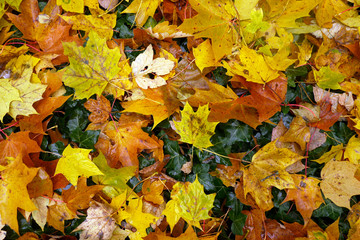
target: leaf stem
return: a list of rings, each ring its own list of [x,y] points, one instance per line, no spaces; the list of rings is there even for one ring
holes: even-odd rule
[[[201,149],[203,150],[210,153],[214,154],[221,157],[227,158],[233,160],[240,161],[248,163],[252,163],[249,161],[245,160],[231,157],[219,154],[210,150],[206,149]]]

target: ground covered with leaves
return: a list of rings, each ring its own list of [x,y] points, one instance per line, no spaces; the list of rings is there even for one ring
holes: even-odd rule
[[[360,239],[360,100],[356,98],[360,93],[359,0],[136,0],[132,1],[104,0],[5,0],[0,3],[0,239],[117,239],[121,240],[214,239],[328,239]]]

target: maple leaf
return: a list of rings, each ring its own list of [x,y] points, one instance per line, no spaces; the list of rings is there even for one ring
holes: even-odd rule
[[[254,50],[247,47],[248,46],[243,46],[238,54],[236,59],[229,62],[223,62],[224,67],[228,70],[228,75],[238,75],[244,77],[247,81],[262,84],[264,84],[275,79],[279,77],[279,73],[275,70],[270,67],[266,62],[264,56],[258,53]]]
[[[331,147],[330,151],[327,152],[323,154],[320,158],[312,160],[320,164],[329,162],[330,161],[342,161],[344,150],[345,149],[342,143],[338,145],[334,146]]]
[[[354,204],[351,209],[347,217],[350,227],[348,235],[348,239],[355,239],[359,237],[360,236],[359,219],[359,206],[360,206],[359,202],[355,204]]]
[[[68,57],[64,56],[62,42],[73,42],[80,45],[82,42],[77,35],[73,35],[70,31],[71,25],[67,24],[63,22],[59,23],[59,15],[61,12],[61,8],[57,6],[55,0],[48,1],[48,2],[41,13],[37,1],[35,0],[23,0],[20,5],[21,13],[19,16],[11,13],[6,13],[12,23],[24,34],[24,38],[31,40],[35,40],[43,51],[36,54],[57,54],[56,58],[51,61],[57,65],[68,61]],[[44,16],[47,21],[41,22],[41,16]]]
[[[143,203],[142,198],[139,198],[135,199],[130,199],[125,211],[128,213],[128,217],[124,219],[130,224],[135,227],[140,236],[143,237],[147,235],[146,230],[150,225],[151,224],[156,222],[158,218],[151,214],[143,212]]]
[[[111,216],[114,210],[110,207],[105,204],[97,203],[99,202],[92,201],[87,211],[87,216],[84,222],[81,223],[74,231],[83,230],[80,234],[80,239],[102,239],[107,240],[112,238],[112,234],[116,227],[116,222]]]
[[[359,147],[360,149],[360,139],[356,137],[355,138],[355,135],[350,138],[348,143],[345,149],[344,155],[344,159],[348,158],[348,159],[351,163],[358,164],[359,164],[360,156]]]
[[[144,25],[149,17],[154,15],[155,11],[158,7],[161,1],[162,0],[134,0],[125,10],[120,13],[136,13],[135,17],[135,21],[138,27],[140,27]]]
[[[85,47],[79,47],[74,43],[63,43],[64,49],[64,54],[69,57],[70,65],[64,69],[63,80],[64,84],[75,89],[74,99],[90,98],[94,94],[101,95],[105,88],[110,85],[119,81],[116,77],[121,69],[118,66],[121,55],[118,49],[109,49],[106,44],[106,40],[99,37],[97,33],[92,30],[89,34],[89,39]]]
[[[219,66],[220,65],[215,59],[214,52],[213,54],[212,46],[209,39],[207,39],[196,48],[193,48],[193,53],[195,58],[195,62],[198,67],[202,72],[204,68],[207,67]]]
[[[146,32],[153,37],[160,40],[163,40],[167,38],[178,38],[191,36],[191,35],[183,33],[184,32],[179,31],[176,25],[169,25],[169,22],[167,21],[162,21],[164,22],[160,22],[154,27],[150,27],[146,29]]]
[[[258,120],[262,122],[270,118],[277,112],[281,110],[281,105],[285,98],[287,91],[287,82],[285,78],[279,77],[279,78],[268,83],[264,85],[245,81],[243,78],[234,78],[233,81],[238,81],[246,87],[251,94],[251,95],[241,97],[238,101],[238,104],[242,104],[257,109],[259,115]]]
[[[59,6],[60,6],[66,11],[74,12],[79,13],[83,13],[84,11],[84,0],[71,0],[67,1],[61,0],[56,0],[56,4]]]
[[[139,54],[136,59],[132,62],[131,67],[136,81],[139,87],[144,89],[151,88],[156,88],[166,84],[166,80],[162,76],[170,73],[170,71],[174,68],[175,64],[173,61],[163,58],[159,58],[153,59],[153,49],[151,43],[143,53]],[[153,74],[156,76],[153,78],[148,77],[148,74]]]
[[[297,57],[299,61],[297,65],[297,67],[300,66],[305,65],[310,58],[312,53],[313,47],[307,39],[304,39],[304,40],[300,46],[298,46],[299,51]]]
[[[354,176],[357,170],[358,166],[350,162],[344,161],[331,161],[326,163],[324,167],[321,172],[322,181],[320,184],[321,189],[325,197],[333,201],[336,205],[350,209],[350,198],[354,195],[360,194],[359,187],[360,187],[360,183]]]
[[[268,22],[264,22],[263,19],[263,11],[262,9],[256,10],[257,9],[252,9],[250,14],[251,22],[246,26],[245,30],[253,34],[257,32],[258,30],[265,31],[270,27],[270,24]]]
[[[246,214],[246,222],[244,228],[246,235],[247,239],[253,239],[260,240],[265,236],[270,239],[280,239],[282,240],[295,238],[296,239],[301,239],[301,237],[306,236],[306,230],[302,229],[302,225],[296,222],[291,224],[281,221],[281,223],[273,219],[269,219],[265,217],[265,213],[259,209],[254,209],[250,210],[246,210],[241,213]]]
[[[232,21],[236,16],[236,12],[233,1],[227,0],[215,1],[199,0],[190,0],[191,7],[199,13],[196,16],[192,18],[184,20],[183,24],[178,27],[180,31],[193,34],[197,38],[201,38],[203,37],[212,39],[212,46],[216,62],[224,56],[230,54],[233,46],[236,42],[238,38],[236,30],[236,26],[233,25]]]
[[[216,194],[212,194],[206,195],[204,192],[204,187],[198,180],[197,176],[193,183],[186,183],[186,184],[178,182],[173,186],[173,190],[171,193],[171,200],[167,203],[166,208],[163,213],[166,217],[171,229],[173,229],[178,220],[182,218],[190,224],[196,227],[201,228],[199,221],[204,220],[211,217],[207,214],[213,206],[214,199]]]
[[[339,84],[341,82],[345,79],[345,76],[338,72],[332,71],[329,66],[325,66],[327,67],[321,67],[319,71],[314,71],[315,81],[316,79],[317,85],[321,88],[325,89],[329,88],[334,90],[338,89],[342,89],[341,88]]]
[[[0,93],[7,93],[5,94],[1,94],[0,97],[0,101],[4,104],[1,104],[0,109],[0,119],[2,122],[4,117],[9,111],[11,102],[16,101],[22,101],[21,97],[20,99],[20,94],[18,89],[14,88],[10,82],[8,81],[0,81]]]
[[[108,161],[109,167],[115,167],[119,168],[121,163],[122,166],[138,166],[138,159],[137,157],[140,152],[145,149],[154,150],[160,148],[159,143],[153,139],[145,132],[141,128],[141,123],[134,122],[130,123],[124,123],[120,124],[115,122],[109,122],[102,128],[102,134],[95,145],[95,147],[103,153]],[[98,130],[96,129],[89,129],[92,130]]]
[[[87,110],[91,112],[91,113],[88,118],[93,123],[104,123],[108,120],[109,116],[110,113],[111,115],[111,106],[109,101],[102,95],[101,96],[97,96],[97,100],[91,99],[87,100],[84,104],[84,106]]]
[[[70,144],[64,149],[62,156],[57,164],[56,169],[54,175],[61,173],[66,177],[73,186],[77,185],[79,175],[80,176],[84,176],[88,177],[96,175],[104,175],[90,159],[88,155],[91,151],[91,149],[76,148],[72,148]]]
[[[71,16],[59,16],[63,19],[68,23],[72,25],[72,29],[77,30],[81,30],[87,32],[93,31],[97,33],[100,38],[104,38],[109,41],[113,35],[113,29],[116,24],[116,14],[108,14],[100,9],[90,9],[91,15],[86,15],[82,14]]]
[[[11,72],[11,76],[9,79],[1,80],[8,82],[1,84],[1,90],[0,94],[7,96],[9,91],[10,95],[4,99],[5,105],[0,107],[0,118],[1,120],[4,116],[7,111],[11,117],[15,118],[19,115],[27,116],[31,114],[37,114],[36,110],[32,107],[33,103],[41,99],[44,92],[47,86],[39,83],[33,83],[39,81],[37,75],[33,74],[33,69],[39,60],[38,58],[33,57],[29,55],[22,55],[17,58],[13,59],[7,64],[5,68]]]
[[[18,154],[16,158],[9,157],[8,159],[10,162],[6,169],[1,172],[0,187],[0,193],[1,197],[0,206],[0,210],[1,222],[10,226],[13,230],[19,234],[19,230],[17,218],[17,208],[23,209],[29,212],[36,210],[34,203],[30,200],[27,188],[26,187],[32,180],[36,175],[39,169],[35,168],[28,168],[21,160],[21,154]]]
[[[71,96],[61,96],[57,97],[51,97],[42,99],[35,104],[34,105],[35,110],[39,113],[37,114],[32,114],[26,117],[23,117],[19,119],[19,125],[21,130],[24,131],[29,131],[33,133],[45,134],[45,132],[43,128],[43,121],[50,115],[58,108],[62,106],[69,98]]]
[[[161,194],[163,191],[165,184],[165,183],[160,180],[156,181],[152,181],[148,180],[144,182],[142,188],[142,192],[145,200],[159,205],[164,202],[163,196]]]
[[[36,198],[31,199],[37,209],[31,212],[32,216],[36,223],[40,226],[43,231],[47,221],[48,207],[50,201],[48,198],[42,197],[41,196]]]
[[[166,86],[153,89],[146,89],[142,90],[143,94],[144,94],[145,98],[126,102],[122,102],[122,106],[125,110],[122,112],[132,112],[139,113],[145,115],[152,115],[154,120],[153,128],[155,128],[160,122],[169,117],[176,111],[179,109],[180,104],[181,104],[179,100],[170,94]]]
[[[174,126],[175,124],[176,131],[181,137],[180,141],[187,142],[185,143],[193,144],[193,146],[201,149],[213,146],[210,140],[211,136],[215,134],[215,129],[218,122],[208,122],[207,119],[210,112],[208,108],[208,105],[200,106],[195,113],[192,108],[188,102],[184,105],[184,109],[180,112],[182,117],[181,122],[174,121]]]
[[[275,0],[267,0],[266,3],[269,4],[271,10],[266,17],[270,18],[275,18],[274,22],[280,27],[295,28],[299,27],[299,24],[295,20],[302,17],[309,16],[309,12],[320,2],[317,0],[316,1],[310,0],[279,0],[281,1]]]
[[[297,175],[292,175],[296,188],[294,189],[287,189],[287,195],[283,202],[291,201],[291,200],[295,201],[296,207],[301,214],[304,220],[304,225],[305,227],[311,218],[314,209],[320,208],[320,204],[324,202],[318,185],[320,182],[320,180],[311,177],[307,177],[303,175],[299,175],[295,174]]]
[[[288,131],[283,135],[281,137],[279,140],[283,142],[295,142],[299,144],[302,150],[305,150],[306,146],[306,145],[310,140],[310,131],[309,127],[306,126],[306,124],[305,119],[304,121],[302,117],[298,117],[294,118],[290,125],[290,127]]]
[[[107,194],[109,197],[113,198],[117,196],[127,190],[131,192],[132,189],[126,184],[129,179],[135,175],[137,168],[136,166],[123,167],[119,169],[115,169],[108,166],[107,162],[103,154],[101,152],[93,161],[99,169],[104,175],[93,176],[92,180],[98,184],[104,185],[103,192]]]
[[[243,172],[244,190],[245,197],[249,193],[253,196],[258,206],[262,209],[266,211],[272,208],[273,206],[270,187],[273,186],[279,189],[286,189],[295,188],[294,180],[286,170],[287,167],[302,159],[303,157],[286,148],[277,148],[274,141],[264,146],[254,155],[250,164],[246,166]]]
[[[20,154],[22,156],[23,162],[29,166],[31,166],[34,164],[32,160],[29,155],[31,153],[38,153],[42,150],[41,149],[37,143],[37,142],[30,138],[29,136],[29,132],[27,131],[20,131],[22,132],[12,133],[7,139],[0,142],[0,164],[4,164],[6,157],[16,157]]]
[[[99,185],[87,186],[86,179],[86,177],[81,177],[78,179],[77,188],[73,186],[72,186],[68,189],[63,191],[62,195],[63,199],[66,203],[68,208],[73,212],[75,212],[80,209],[85,209],[89,207],[90,200],[94,197],[95,194],[103,189],[103,186]]]
[[[50,203],[49,202],[48,208],[47,223],[52,226],[56,229],[64,233],[64,224],[65,220],[70,220],[78,217],[77,216],[77,215],[67,207],[67,204],[63,201],[62,196],[55,193],[54,194]]]

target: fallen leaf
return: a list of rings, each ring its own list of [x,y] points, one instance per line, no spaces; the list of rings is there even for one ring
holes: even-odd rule
[[[116,24],[116,14],[107,14],[109,13],[100,9],[90,9],[91,15],[77,14],[79,15],[67,16],[61,15],[59,16],[69,24],[72,25],[72,29],[77,30],[81,30],[87,32],[93,31],[97,33],[100,38],[103,39],[110,40],[113,35],[113,29]],[[80,2],[79,0],[74,2]]]
[[[142,188],[142,192],[144,200],[151,202],[158,205],[162,204],[164,201],[164,199],[162,195],[161,194],[163,191],[165,184],[160,180],[150,181],[152,180],[148,180],[144,182]]]
[[[264,84],[278,78],[280,76],[278,72],[270,67],[266,62],[263,55],[256,52],[256,51],[245,46],[243,46],[240,51],[236,59],[232,61],[228,62],[223,62],[224,66],[228,71],[228,75],[238,75],[244,77],[247,81],[256,83],[265,85]]]
[[[138,155],[141,151],[146,149],[153,150],[160,148],[159,143],[153,139],[145,132],[141,128],[141,124],[134,122],[127,123],[121,124],[111,121],[106,124],[103,128],[97,143],[95,145],[96,148],[104,154],[107,160],[110,167],[131,166],[138,166]],[[96,129],[90,129],[93,130],[98,130]]]
[[[95,195],[97,193],[103,189],[103,185],[99,185],[87,186],[86,179],[86,177],[80,177],[78,180],[77,187],[72,186],[68,189],[63,191],[62,195],[63,199],[66,203],[68,208],[73,212],[75,212],[78,210],[85,209],[89,208],[89,204],[91,200]]]
[[[88,177],[96,175],[104,175],[91,160],[90,160],[88,156],[92,149],[72,148],[69,144],[64,150],[62,156],[57,164],[56,169],[54,175],[61,173],[66,177],[73,186],[77,186],[78,178],[79,176],[83,176]]]
[[[146,22],[148,18],[148,17],[153,16],[160,3],[160,0],[154,0],[156,1],[148,0],[135,0],[123,11],[120,13],[136,13],[135,17],[135,21],[138,27],[142,27]],[[146,10],[144,11],[140,11],[140,8]]]
[[[204,68],[209,67],[213,67],[221,65],[215,60],[214,52],[213,54],[212,46],[209,39],[207,39],[196,48],[193,48],[193,53],[195,57],[195,62],[198,67],[202,72]]]
[[[31,114],[37,114],[36,110],[33,107],[34,102],[42,99],[42,95],[46,89],[46,85],[42,85],[41,83],[33,83],[38,79],[37,75],[33,74],[33,69],[39,59],[29,55],[22,55],[8,62],[5,68],[11,70],[11,77],[6,81],[9,83],[4,83],[0,89],[5,92],[2,94],[7,95],[9,90],[10,95],[4,99],[5,101],[5,105],[1,107],[0,115],[1,120],[4,116],[4,113],[9,113],[9,115],[15,118],[19,115],[27,116]]]
[[[354,195],[360,194],[359,187],[360,189],[360,183],[354,176],[357,169],[357,165],[350,162],[344,161],[329,161],[324,167],[321,172],[322,181],[320,184],[321,189],[325,197],[333,201],[336,205],[350,209],[350,198]]]
[[[17,209],[20,208],[26,211],[30,212],[36,210],[36,207],[29,197],[29,195],[26,187],[32,180],[36,175],[39,169],[35,168],[28,168],[21,160],[21,154],[18,154],[16,158],[9,157],[8,160],[10,163],[5,170],[1,171],[0,188],[0,194],[2,197],[0,204],[0,210],[1,222],[8,225],[12,229],[19,234],[19,228],[17,218]]]
[[[338,72],[332,71],[328,66],[326,67],[321,67],[319,71],[314,71],[315,81],[316,79],[317,84],[320,88],[327,89],[329,88],[334,90],[338,89],[342,89],[341,88],[339,84],[340,82],[344,81],[345,77],[345,76]]]
[[[287,167],[302,159],[303,157],[285,148],[277,148],[275,145],[275,141],[273,141],[264,146],[254,155],[250,164],[244,167],[243,173],[244,191],[244,195],[251,194],[260,208],[265,211],[270,210],[273,206],[271,195],[271,187],[273,186],[279,189],[288,189],[295,188],[295,184],[293,178],[286,170]]]
[[[116,223],[112,216],[114,210],[110,207],[104,204],[94,201],[92,201],[87,211],[87,216],[84,222],[81,223],[74,231],[83,230],[80,234],[80,239],[99,239],[108,240],[112,238],[112,234],[116,227]]]
[[[310,139],[311,139],[310,130],[305,121],[302,117],[297,117],[292,120],[289,130],[285,133],[285,134],[281,136],[279,140],[283,142],[294,142],[298,143],[303,151],[306,149],[307,143],[309,143]]]
[[[110,103],[105,97],[101,95],[102,96],[97,96],[97,100],[91,99],[87,100],[84,104],[84,107],[92,113],[89,116],[89,120],[93,123],[97,124],[98,123],[104,123],[108,120],[109,116],[110,113],[111,115],[111,107]]]
[[[167,221],[169,224],[172,231],[175,225],[181,217],[190,224],[196,227],[201,228],[199,221],[204,220],[210,218],[208,214],[212,207],[214,202],[215,194],[211,194],[207,195],[204,192],[204,187],[200,183],[196,177],[195,181],[191,183],[184,184],[179,182],[174,185],[173,190],[171,194],[171,200],[167,203],[166,208],[162,213],[167,217]]]
[[[218,122],[208,122],[207,118],[210,112],[207,105],[199,107],[196,113],[193,110],[189,103],[187,102],[184,107],[184,108],[181,112],[182,117],[181,122],[174,121],[174,126],[175,124],[176,131],[181,137],[180,141],[182,141],[191,144],[195,147],[202,149],[202,148],[206,148],[212,146],[212,144],[210,141],[211,136],[215,133],[215,129]]]
[[[97,184],[104,185],[103,192],[111,198],[115,197],[127,190],[130,193],[132,189],[126,184],[131,177],[135,176],[137,167],[135,166],[124,167],[117,169],[112,168],[108,166],[107,162],[103,154],[101,153],[97,157],[92,160],[103,174],[103,175],[92,176],[92,180]]]
[[[74,99],[90,98],[94,94],[101,95],[108,84],[112,84],[121,81],[116,78],[121,69],[117,66],[121,55],[118,49],[109,49],[106,45],[106,40],[98,36],[96,32],[91,31],[89,34],[89,38],[86,47],[78,47],[74,42],[68,43],[63,43],[64,49],[64,54],[69,57],[70,65],[64,69],[63,80],[64,84],[75,89]]]
[[[172,69],[174,68],[175,64],[174,62],[168,59],[163,58],[159,58],[153,59],[153,49],[151,43],[143,53],[139,54],[136,59],[132,62],[131,66],[133,74],[134,74],[135,80],[139,87],[143,89],[152,88],[156,88],[162,86],[166,84],[166,80],[161,76],[169,74]],[[156,75],[153,77],[149,77],[150,74]]]
[[[283,203],[289,201],[294,201],[296,205],[296,209],[299,211],[303,218],[304,222],[304,226],[306,226],[310,219],[314,210],[320,207],[320,206],[324,201],[322,197],[319,185],[320,180],[311,177],[307,177],[303,175],[292,175],[296,188],[292,189],[286,189],[287,195],[283,202]]]
[[[233,44],[237,42],[237,34],[235,29],[231,22],[236,15],[236,11],[232,1],[227,0],[223,0],[215,2],[203,0],[190,0],[191,7],[199,13],[196,16],[189,19],[185,19],[182,25],[180,25],[179,30],[185,33],[193,34],[196,38],[200,38],[204,37],[211,38],[214,55],[216,61],[220,60],[224,56],[230,54],[232,49]]]

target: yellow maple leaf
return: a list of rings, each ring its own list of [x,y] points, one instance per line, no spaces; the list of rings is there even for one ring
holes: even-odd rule
[[[151,214],[143,212],[143,205],[142,198],[137,198],[139,199],[129,199],[129,203],[127,207],[126,206],[126,211],[129,215],[125,220],[133,226],[134,226],[141,237],[145,237],[147,235],[146,230],[152,223],[156,223],[156,222],[158,218]]]
[[[181,112],[181,118],[182,116],[181,122],[174,121],[176,131],[181,137],[180,141],[188,143],[200,149],[205,148],[212,146],[210,139],[215,132],[216,125],[220,122],[208,122],[207,118],[210,112],[208,108],[208,105],[200,106],[195,113],[192,108],[188,102],[184,105],[184,109]]]
[[[93,94],[101,95],[104,90],[107,86],[115,84],[114,88],[118,88],[117,83],[122,82],[126,86],[128,86],[129,79],[119,79],[118,76],[121,69],[120,69],[118,65],[121,55],[118,49],[109,49],[106,44],[106,39],[100,38],[96,32],[91,31],[89,35],[89,39],[85,47],[79,47],[73,42],[67,42],[63,43],[65,55],[69,56],[70,65],[64,69],[63,80],[64,84],[75,89],[74,99],[90,98]]]
[[[164,40],[166,38],[178,38],[192,36],[190,35],[179,31],[177,25],[169,25],[169,23],[168,21],[164,21],[159,23],[154,27],[150,27],[146,29],[146,32],[151,35],[151,36],[160,40]]]
[[[59,16],[67,22],[67,23],[72,24],[72,29],[77,30],[81,30],[86,32],[95,31],[100,38],[104,38],[108,40],[112,39],[113,33],[113,29],[116,24],[116,13],[112,14],[106,14],[108,13],[99,9],[90,9],[92,15],[86,15],[82,14],[70,16],[65,16],[61,15]]]
[[[67,178],[72,185],[76,186],[78,181],[78,176],[83,176],[88,177],[96,175],[103,175],[103,174],[94,163],[90,160],[88,156],[92,149],[72,148],[69,144],[63,152],[63,156],[59,159],[54,175],[61,173]]]
[[[3,117],[9,112],[11,102],[14,101],[21,101],[19,90],[13,87],[11,83],[8,81],[0,81],[0,102],[2,102],[2,104],[0,106],[0,120],[3,121]]]
[[[299,26],[296,20],[302,17],[309,16],[310,11],[319,3],[319,0],[266,0],[266,2],[270,7],[271,11],[268,13],[267,17],[271,19],[274,18],[274,22],[280,27],[291,28],[296,28]]]
[[[271,185],[279,189],[285,189],[295,188],[294,181],[291,176],[286,170],[287,167],[302,159],[303,157],[292,151],[286,148],[277,148],[275,144],[276,141],[273,141],[261,148],[252,158],[251,164],[247,165],[243,172],[244,190],[245,197],[249,193],[253,196],[257,204],[261,209],[266,211],[271,209],[273,207],[271,191]]]
[[[28,116],[31,114],[37,114],[37,111],[33,107],[34,102],[42,99],[42,95],[44,92],[47,86],[40,83],[40,81],[37,75],[32,72],[35,66],[40,60],[30,55],[22,55],[17,58],[15,58],[8,62],[5,68],[11,72],[10,78],[1,81],[0,94],[5,97],[4,102],[5,104],[1,106],[0,111],[1,120],[7,111],[11,117],[15,118],[19,115]],[[10,104],[9,109],[7,106]]]
[[[344,159],[348,158],[351,163],[358,164],[360,163],[360,139],[358,138],[355,135],[351,137],[345,149],[344,155]]]
[[[310,129],[306,124],[305,120],[301,117],[299,116],[295,118],[294,118],[290,125],[290,127],[288,131],[282,136],[278,139],[282,142],[294,142],[298,143],[303,151],[306,149],[306,145],[310,140],[311,135],[310,134]]]
[[[224,66],[228,71],[229,75],[239,75],[244,77],[248,81],[257,83],[264,84],[272,80],[276,79],[279,75],[278,71],[275,70],[270,67],[265,60],[263,55],[259,54],[255,50],[251,49],[246,46],[243,46],[240,51],[236,59],[229,62],[223,62]]]
[[[190,224],[196,227],[201,228],[199,221],[211,218],[208,214],[213,205],[216,193],[207,195],[204,192],[204,187],[198,180],[197,176],[193,183],[183,183],[179,182],[174,185],[171,194],[172,199],[166,204],[166,208],[163,213],[166,217],[172,231],[173,228],[180,218],[182,218]]]
[[[134,0],[125,10],[120,13],[136,13],[135,17],[135,21],[138,27],[139,27],[143,26],[146,22],[148,18],[148,17],[153,16],[161,1],[162,0]]]
[[[347,161],[329,161],[324,167],[321,172],[322,181],[320,184],[321,189],[325,197],[333,201],[336,205],[350,209],[350,198],[354,195],[360,194],[360,182],[354,176],[358,168],[358,165]]]
[[[320,164],[329,162],[330,161],[341,161],[343,156],[344,148],[343,144],[338,144],[340,145],[332,146],[330,150],[330,151],[327,152],[323,154],[320,158],[313,160],[311,160]]]
[[[353,127],[357,129],[360,129],[360,100],[358,97],[354,102],[354,108],[351,112],[352,116],[351,121],[355,123],[355,125]]]
[[[194,17],[189,19],[185,19],[183,23],[179,28],[180,31],[193,34],[197,38],[201,38],[203,37],[212,39],[212,46],[216,62],[226,55],[231,54],[234,45],[238,39],[238,35],[235,27],[232,21],[237,15],[233,1],[229,0],[207,1],[209,0],[189,0],[191,7],[199,13]]]
[[[34,204],[31,200],[28,193],[27,186],[33,179],[36,175],[38,171],[38,168],[28,168],[22,161],[21,153],[15,158],[7,158],[10,162],[6,169],[1,172],[0,187],[0,194],[1,198],[0,205],[0,210],[1,222],[10,226],[13,230],[19,234],[19,230],[17,218],[17,208],[23,209],[29,212],[36,210],[36,206]]]
[[[66,11],[74,12],[79,13],[83,13],[84,11],[84,0],[57,0],[56,3],[59,7],[60,6]]]
[[[159,124],[160,122],[169,117],[176,111],[178,111],[179,107],[182,103],[177,98],[169,94],[166,86],[158,88],[142,90],[141,92],[146,98],[126,102],[122,102],[122,106],[125,110],[122,112],[134,112],[139,113],[145,115],[152,115],[154,120],[153,128]]]
[[[207,67],[219,66],[220,65],[215,59],[214,52],[213,54],[212,46],[209,39],[207,39],[207,40],[200,44],[197,48],[193,48],[193,53],[195,57],[195,62],[198,67],[202,72],[204,68]]]
[[[312,52],[313,47],[307,39],[304,39],[301,45],[299,46],[298,47],[299,51],[297,55],[298,62],[297,67],[300,66],[305,65],[310,58],[311,58]]]

